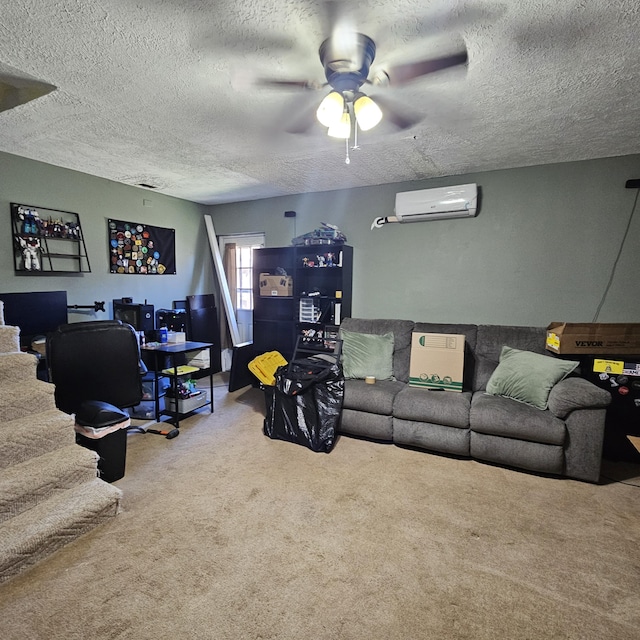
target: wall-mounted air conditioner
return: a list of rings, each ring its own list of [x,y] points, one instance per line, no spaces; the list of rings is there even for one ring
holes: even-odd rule
[[[466,184],[462,185],[396,193],[395,214],[398,222],[402,223],[449,218],[472,217],[477,214],[478,193],[476,184]]]

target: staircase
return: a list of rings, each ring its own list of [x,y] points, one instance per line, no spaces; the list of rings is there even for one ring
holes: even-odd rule
[[[73,418],[55,408],[54,385],[36,379],[36,356],[19,351],[19,328],[4,324],[3,306],[0,300],[0,583],[6,581],[118,513],[122,492],[117,488],[99,479],[97,475],[97,454],[76,444]]]

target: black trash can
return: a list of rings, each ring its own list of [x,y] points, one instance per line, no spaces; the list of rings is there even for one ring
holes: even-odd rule
[[[97,465],[100,478],[106,482],[111,483],[124,477],[125,473],[127,441],[127,428],[130,424],[130,417],[126,412],[108,403],[97,401],[86,401],[81,404],[75,416],[76,443],[97,453],[99,457]]]
[[[337,357],[326,355],[319,355],[292,361],[289,365],[279,367],[275,372],[275,386],[264,386],[266,405],[266,415],[264,423],[264,434],[271,438],[283,440],[305,446],[313,451],[329,453],[335,444],[344,398],[344,376]]]

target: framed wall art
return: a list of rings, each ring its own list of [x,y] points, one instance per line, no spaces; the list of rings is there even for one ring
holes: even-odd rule
[[[175,245],[175,229],[165,228],[139,223],[108,219],[108,230],[110,265],[110,272],[117,274],[160,275],[176,274]]]

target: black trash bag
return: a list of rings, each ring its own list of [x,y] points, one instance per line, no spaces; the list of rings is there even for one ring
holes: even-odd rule
[[[294,361],[286,366],[279,367],[275,373],[275,386],[265,387],[266,401],[266,417],[264,423],[264,434],[271,438],[283,440],[305,446],[316,452],[330,452],[334,446],[344,398],[344,377],[340,365],[332,358],[326,360],[321,357],[311,357]]]

